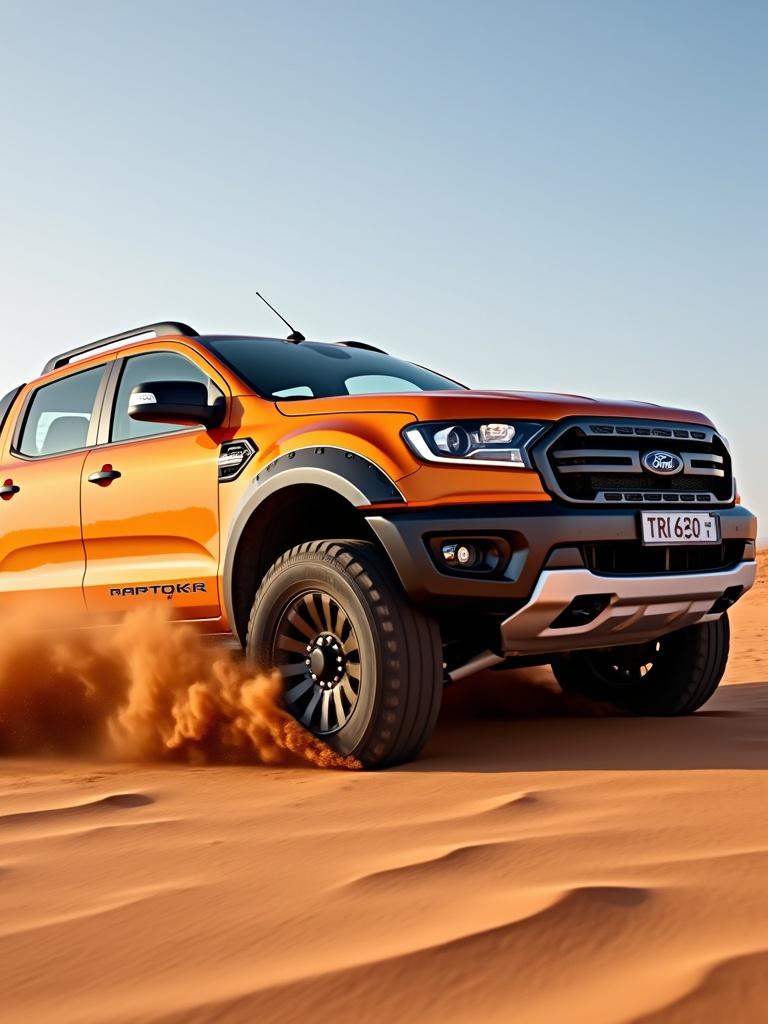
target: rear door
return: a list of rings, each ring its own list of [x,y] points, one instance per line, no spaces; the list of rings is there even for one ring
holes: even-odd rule
[[[104,409],[98,447],[87,454],[82,479],[82,529],[87,562],[84,591],[89,612],[115,613],[155,602],[170,608],[175,616],[187,619],[218,619],[221,614],[218,587],[219,538],[218,491],[218,452],[223,430],[134,421],[128,415],[128,399],[135,384],[164,380],[205,381],[212,398],[219,394],[230,395],[222,378],[197,354],[164,349],[116,360]]]
[[[106,366],[102,365],[79,370],[27,390],[17,401],[18,412],[14,427],[5,431],[0,469],[0,609],[35,614],[43,612],[66,615],[84,610],[82,584],[86,564],[80,525],[80,497],[81,475],[89,445],[96,443],[96,411],[102,399]]]

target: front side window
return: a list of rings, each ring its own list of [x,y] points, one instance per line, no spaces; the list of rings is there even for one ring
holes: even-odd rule
[[[125,441],[190,429],[179,424],[146,422],[131,419],[128,414],[128,403],[131,392],[137,384],[160,381],[200,382],[208,387],[211,400],[221,393],[206,373],[190,360],[180,354],[171,352],[159,352],[139,355],[127,359],[123,368],[115,402],[110,437],[110,441]]]
[[[86,446],[89,428],[99,385],[104,371],[104,366],[98,366],[60,379],[41,387],[35,392],[28,409],[19,443],[20,454],[32,457],[44,457],[81,449]]]

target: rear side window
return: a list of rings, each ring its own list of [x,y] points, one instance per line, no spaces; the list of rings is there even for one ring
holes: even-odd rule
[[[190,428],[175,424],[144,422],[131,419],[128,414],[128,403],[131,392],[137,384],[159,381],[203,382],[208,388],[210,400],[221,394],[205,372],[190,360],[179,354],[171,352],[158,352],[139,355],[127,359],[123,368],[115,401],[110,440],[115,441],[124,441],[182,431]]]
[[[54,381],[36,390],[28,408],[18,448],[21,454],[32,457],[44,457],[85,448],[87,441],[88,433],[97,393],[104,369],[102,365]]]

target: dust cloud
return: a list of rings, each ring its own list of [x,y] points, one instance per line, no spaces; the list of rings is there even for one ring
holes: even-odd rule
[[[6,619],[0,646],[0,754],[29,755],[77,754],[122,760],[158,761],[175,760],[188,763],[307,764],[330,768],[360,768],[356,759],[341,757],[299,725],[280,704],[281,682],[275,674],[257,673],[233,654],[208,645],[189,625],[174,623],[158,609],[145,609],[129,614],[119,625],[93,629],[47,625],[44,631],[25,620]]]

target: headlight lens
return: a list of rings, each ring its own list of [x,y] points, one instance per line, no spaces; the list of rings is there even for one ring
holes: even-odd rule
[[[530,464],[526,450],[527,446],[543,427],[541,423],[522,422],[461,421],[453,423],[422,423],[407,427],[403,430],[403,435],[414,453],[427,461],[459,463],[479,463],[520,468],[528,468]]]

